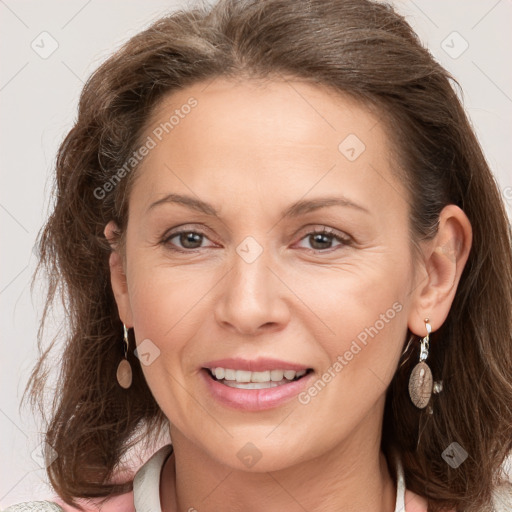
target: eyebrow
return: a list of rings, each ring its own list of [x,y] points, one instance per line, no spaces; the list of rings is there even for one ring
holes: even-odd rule
[[[334,206],[349,207],[370,214],[368,209],[344,197],[327,196],[308,200],[299,200],[284,210],[280,215],[284,218],[293,218],[323,208]],[[153,203],[148,207],[147,212],[158,206],[165,204],[180,204],[190,209],[198,211],[207,215],[219,217],[217,209],[212,205],[199,199],[190,196],[172,193]]]

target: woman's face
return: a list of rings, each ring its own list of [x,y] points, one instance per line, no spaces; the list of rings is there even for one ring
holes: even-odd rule
[[[362,446],[376,442],[381,429],[385,390],[393,377],[414,310],[412,298],[419,281],[415,276],[408,223],[408,206],[406,190],[394,175],[389,141],[379,118],[354,101],[315,86],[297,82],[230,81],[219,78],[210,83],[197,84],[166,97],[153,116],[142,139],[147,148],[130,196],[123,278],[113,277],[121,319],[134,330],[143,371],[153,394],[174,429],[206,455],[228,466],[257,471],[277,470],[316,457],[342,446]]]

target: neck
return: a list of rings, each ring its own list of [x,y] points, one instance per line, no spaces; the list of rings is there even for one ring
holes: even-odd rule
[[[350,440],[346,440],[322,455],[297,465],[270,472],[255,472],[241,471],[219,463],[174,428],[171,433],[175,453],[168,460],[162,473],[160,492],[163,512],[218,512],[233,512],[241,510],[248,512],[280,512],[284,510],[291,512],[337,512],[341,510],[348,512],[364,510],[368,512],[393,512],[395,508],[396,486],[389,472],[386,460],[380,449],[380,428],[375,432],[375,421],[370,421],[365,425],[360,425]]]

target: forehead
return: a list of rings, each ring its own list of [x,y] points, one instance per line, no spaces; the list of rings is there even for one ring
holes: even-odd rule
[[[278,146],[296,145],[337,150],[340,137],[357,131],[361,139],[367,138],[369,132],[379,124],[379,117],[368,108],[348,95],[343,94],[326,87],[305,82],[286,80],[263,80],[259,79],[235,80],[219,77],[210,82],[201,82],[170,94],[158,103],[147,125],[148,130],[154,129],[170,120],[170,113],[175,112],[172,129],[163,130],[162,137],[171,136],[177,141],[184,135],[189,139],[195,136],[203,147],[222,144],[230,145],[234,139],[241,146],[264,145],[266,149]],[[371,137],[384,135],[378,129]],[[192,102],[198,103],[192,110],[187,106]],[[185,134],[183,128],[185,124],[187,129]]]
[[[141,164],[137,181],[143,181],[146,203],[167,193],[179,190],[201,196],[217,194],[228,187],[232,193],[244,195],[247,201],[255,200],[261,203],[264,194],[272,194],[271,187],[296,198],[313,189],[324,192],[337,188],[359,188],[368,193],[380,191],[393,180],[390,145],[383,124],[377,115],[350,96],[337,93],[328,88],[303,82],[280,80],[264,81],[218,78],[209,82],[198,83],[167,95],[155,108],[147,124],[143,139],[150,137],[155,144]]]

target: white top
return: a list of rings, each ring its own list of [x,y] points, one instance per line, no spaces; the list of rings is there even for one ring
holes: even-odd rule
[[[169,444],[162,447],[149,458],[138,470],[133,481],[133,493],[134,505],[136,512],[161,512],[160,493],[160,484],[161,474],[164,464],[173,451],[173,445]],[[56,504],[46,501],[38,501],[36,502],[28,502],[17,504],[7,508],[4,512],[63,512],[62,508]],[[399,457],[396,457],[397,473],[397,495],[395,508],[395,512],[405,512],[405,488],[403,468]]]
[[[162,470],[166,460],[173,453],[173,447],[169,444],[158,450],[137,472],[133,482],[134,504],[136,512],[161,512],[160,493],[160,479]],[[395,512],[405,512],[405,484],[403,468],[399,457],[396,457],[397,473],[397,494],[395,508]]]
[[[161,512],[160,493],[160,482],[162,469],[167,459],[173,452],[173,448],[170,444],[162,447],[144,464],[138,469],[133,482],[133,493],[135,512]],[[493,512],[512,512],[512,482],[504,482],[493,491]],[[2,512],[63,512],[62,508],[56,504],[48,501],[34,501],[12,505]],[[405,512],[405,484],[403,467],[399,456],[395,455],[397,494],[394,512]]]

